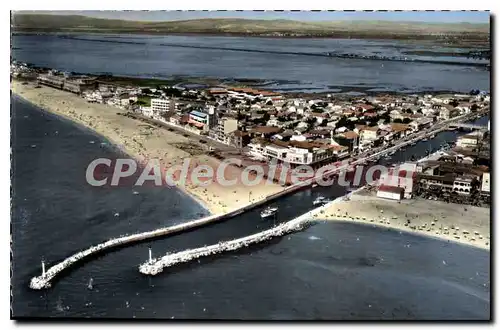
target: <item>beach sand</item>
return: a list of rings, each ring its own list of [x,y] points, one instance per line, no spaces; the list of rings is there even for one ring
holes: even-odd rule
[[[371,192],[361,191],[352,194],[349,200],[344,200],[333,203],[325,210],[315,215],[316,219],[353,222],[371,224],[408,232],[431,236],[446,240],[459,242],[490,250],[490,208],[477,207],[427,200],[419,198],[408,200],[397,201],[378,198]]]
[[[199,164],[208,165],[216,171],[220,163],[218,159],[208,156],[208,147],[200,144],[187,137],[123,115],[127,111],[104,104],[90,103],[75,94],[48,87],[34,88],[33,84],[24,85],[20,82],[14,80],[11,84],[11,91],[39,107],[88,127],[103,136],[129,155],[142,162],[152,159],[158,159],[163,168],[168,168],[174,165],[183,163],[186,158],[191,158],[191,168]],[[239,184],[228,186],[223,186],[217,183],[212,183],[206,186],[197,185],[188,180],[187,184],[177,186],[193,197],[213,214],[228,212],[249,203],[260,200],[283,189],[279,184],[267,183],[263,180],[260,184],[250,187]],[[227,180],[241,177],[242,169],[234,166],[228,166],[224,172]]]

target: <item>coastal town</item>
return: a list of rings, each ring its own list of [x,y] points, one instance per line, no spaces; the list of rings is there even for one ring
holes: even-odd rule
[[[12,62],[11,75],[16,79],[31,79],[37,86],[44,85],[74,93],[90,103],[99,103],[126,110],[125,115],[135,119],[161,125],[165,129],[182,134],[199,143],[211,157],[221,160],[227,157],[237,155],[248,162],[265,164],[271,161],[295,167],[306,165],[316,168],[346,159],[357,159],[416,137],[455,119],[480,117],[489,112],[490,97],[487,93],[476,91],[466,94],[413,95],[341,96],[331,94],[294,96],[256,88],[223,86],[200,88],[161,85],[156,87],[125,86],[99,82],[98,77],[75,75],[63,71],[34,69],[23,63]],[[401,196],[420,195],[424,197],[476,204],[489,201],[489,130],[482,127],[458,138],[454,146],[441,146],[448,149],[447,154],[426,162],[427,167],[415,166],[414,171],[419,173],[418,179]],[[380,186],[380,195],[397,195],[400,187]],[[460,125],[441,128],[451,130],[460,129]],[[390,160],[391,155],[385,155],[385,160]],[[281,174],[276,172],[276,183]]]
[[[255,10],[35,10],[23,9],[10,11],[10,180],[11,320],[36,319],[255,320],[491,320],[491,253],[494,249],[492,184],[494,124],[491,73],[493,11],[483,10]]]
[[[344,171],[351,175],[364,165],[375,164],[381,160],[390,165],[388,173],[384,173],[374,182],[359,182],[353,188],[365,187],[347,199],[315,214],[317,218],[349,219],[407,230],[431,232],[436,235],[434,228],[437,222],[434,211],[427,217],[419,210],[433,203],[436,210],[451,208],[447,214],[450,222],[441,219],[440,232],[458,241],[463,234],[466,242],[484,247],[489,243],[490,170],[491,165],[489,127],[465,123],[489,114],[490,94],[482,92],[410,95],[398,94],[354,95],[283,93],[251,87],[222,85],[189,87],[182,84],[171,85],[141,86],[133,83],[119,84],[94,76],[34,68],[26,64],[13,62],[11,66],[11,75],[18,88],[27,88],[34,93],[41,90],[51,93],[62,93],[58,105],[51,105],[56,112],[66,109],[62,114],[104,133],[114,141],[121,141],[124,150],[142,159],[160,158],[166,167],[177,164],[187,157],[195,157],[197,163],[217,166],[226,159],[237,157],[242,164],[230,166],[232,172],[241,173],[245,167],[257,164],[264,168],[264,177],[271,179],[272,185],[257,185],[249,190],[243,186],[222,187],[218,185],[196,186],[192,182],[181,188],[197,198],[215,214],[223,214],[239,208],[242,202],[256,203],[284,193],[294,186],[289,169],[301,170],[305,165],[314,169],[333,164],[346,164]],[[464,130],[457,139],[426,151],[426,157],[400,163],[390,160],[397,151],[432,139],[441,131]],[[453,220],[454,204],[464,205],[480,224],[476,227]],[[75,106],[81,113],[68,106],[69,96],[79,103]],[[104,117],[104,109],[115,109],[116,113]],[[277,171],[270,171],[270,163],[279,165]],[[325,205],[328,199],[322,199],[317,205]],[[116,123],[125,120],[130,124],[130,129],[123,123]],[[397,213],[388,218],[391,209]],[[86,115],[84,108],[94,111]],[[168,143],[173,147],[166,152]],[[116,125],[112,130],[106,126]]]

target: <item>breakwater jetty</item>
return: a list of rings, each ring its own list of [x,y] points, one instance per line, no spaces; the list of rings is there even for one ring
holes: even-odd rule
[[[362,187],[355,191],[351,192],[345,196],[342,196],[324,205],[309,211],[302,215],[290,221],[283,223],[272,228],[258,233],[229,241],[220,242],[216,244],[193,249],[186,250],[174,253],[169,253],[160,258],[152,259],[150,249],[149,260],[139,266],[139,272],[146,275],[156,275],[162,272],[164,269],[177,264],[184,263],[203,257],[222,253],[228,251],[234,251],[255,244],[270,240],[276,237],[280,237],[295,231],[302,230],[315,215],[325,210],[333,204],[348,197],[352,194],[366,188]]]

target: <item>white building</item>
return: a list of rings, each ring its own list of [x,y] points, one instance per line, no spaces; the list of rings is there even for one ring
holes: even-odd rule
[[[400,187],[382,185],[378,187],[377,193],[377,197],[382,198],[394,200],[399,200],[403,199],[404,191],[404,189]]]
[[[490,173],[483,173],[482,177],[481,192],[482,194],[486,194],[489,195],[490,193]]]
[[[159,114],[164,113],[170,111],[170,102],[172,102],[168,99],[151,99],[151,108],[152,110],[155,114]]]
[[[472,178],[462,177],[458,177],[454,180],[453,187],[453,191],[463,195],[469,195],[471,191],[472,182]]]
[[[457,147],[463,148],[467,148],[476,147],[478,144],[479,139],[480,141],[480,136],[479,136],[475,134],[467,134],[469,135],[465,135],[458,138],[456,143]]]

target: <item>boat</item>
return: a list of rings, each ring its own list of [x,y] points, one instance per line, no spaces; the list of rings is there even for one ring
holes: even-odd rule
[[[323,205],[330,202],[330,200],[325,198],[324,196],[319,196],[313,201],[313,205],[315,206],[319,205]]]
[[[278,208],[276,207],[267,207],[267,208],[263,210],[260,214],[261,218],[266,218],[274,215],[278,212]]]
[[[93,278],[90,278],[87,288],[90,290],[94,289],[93,288]]]
[[[424,141],[428,141],[428,138],[425,138],[420,141],[426,142]]]

